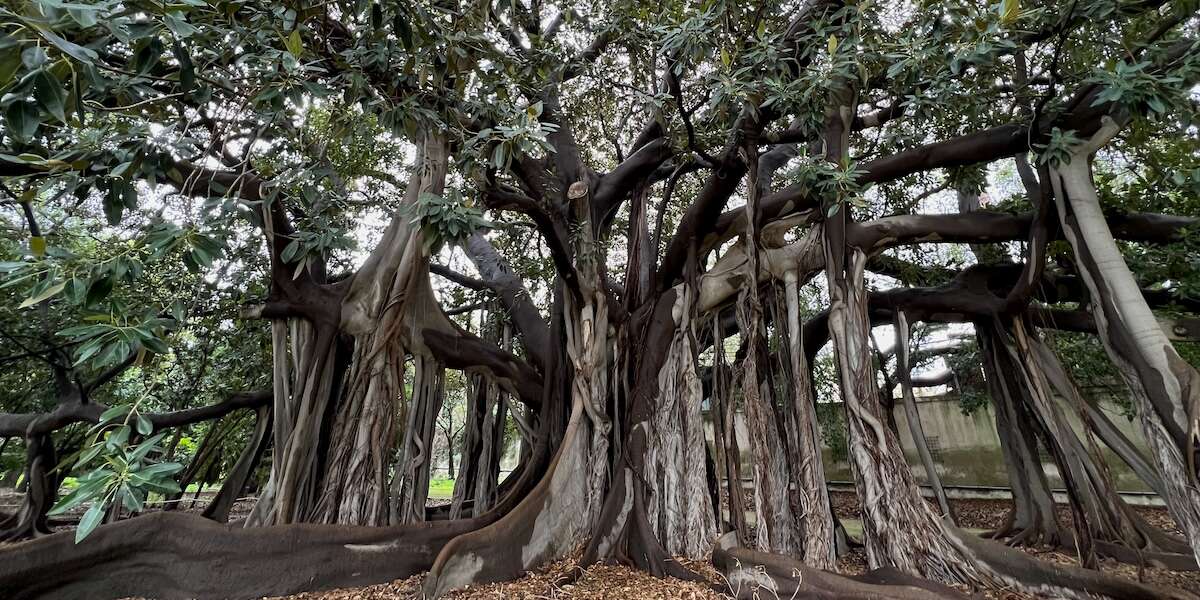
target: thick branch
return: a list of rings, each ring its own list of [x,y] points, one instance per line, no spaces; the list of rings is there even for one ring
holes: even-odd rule
[[[61,405],[49,413],[0,413],[0,436],[7,437],[49,433],[74,423],[83,422],[98,423],[101,415],[110,407],[102,404],[76,402]],[[269,391],[234,393],[224,401],[207,406],[165,413],[147,414],[155,430],[188,425],[207,420],[218,419],[235,410],[246,408],[257,408],[270,402],[273,394]]]

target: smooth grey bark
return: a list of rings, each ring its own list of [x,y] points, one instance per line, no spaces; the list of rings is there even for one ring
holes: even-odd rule
[[[1052,182],[1061,224],[1094,303],[1093,312],[1103,345],[1137,400],[1142,426],[1167,492],[1164,498],[1173,517],[1185,533],[1196,557],[1200,561],[1200,480],[1195,453],[1200,436],[1200,374],[1183,360],[1164,334],[1127,265],[1104,217],[1091,175],[1090,157],[1119,131],[1121,123],[1105,116],[1104,126],[1088,140],[1071,150],[1070,162],[1051,167]]]
[[[897,375],[900,380],[905,416],[908,426],[926,473],[927,479],[933,489],[943,516],[954,522],[954,517],[934,461],[927,444],[916,401],[913,391],[909,361],[909,342],[910,332],[907,319],[903,311],[896,311],[895,324],[897,351]]]

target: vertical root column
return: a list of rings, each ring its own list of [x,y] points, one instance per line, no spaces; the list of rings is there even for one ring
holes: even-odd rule
[[[391,521],[393,525],[421,522],[425,520],[425,507],[428,497],[428,490],[435,422],[442,405],[444,388],[444,370],[436,361],[414,354],[414,374],[413,395],[407,407],[406,427],[393,478],[392,489]]]
[[[387,524],[389,516],[387,497],[388,468],[392,455],[395,436],[395,402],[403,383],[403,350],[389,342],[381,340],[378,347],[373,335],[371,340],[360,340],[356,347],[352,365],[343,384],[344,391],[331,434],[329,460],[321,498],[318,504],[318,520],[325,522],[377,526]]]
[[[882,414],[866,344],[869,328],[863,273],[867,256],[862,251],[851,249],[846,254],[846,261],[829,260],[827,264],[846,264],[843,272],[830,274],[830,299],[829,327],[836,354],[849,427],[849,449],[863,513],[863,531],[869,565],[873,568],[892,566],[903,572],[948,583],[973,583],[978,580],[974,566],[947,542],[942,523],[922,497],[895,436],[882,422]],[[826,253],[839,251],[827,243]]]
[[[738,303],[737,314],[739,329],[745,337],[746,356],[742,363],[742,389],[749,435],[755,487],[755,511],[757,519],[757,546],[762,550],[792,554],[800,550],[795,530],[795,523],[788,498],[788,474],[783,455],[779,450],[783,446],[776,423],[775,412],[770,403],[770,393],[764,389],[768,383],[760,381],[759,350],[759,331],[761,319],[761,310],[756,295],[746,292]]]
[[[643,478],[652,486],[647,513],[648,520],[667,551],[671,554],[699,558],[707,554],[715,533],[714,513],[706,479],[705,444],[701,413],[702,391],[696,368],[696,358],[690,306],[691,294],[686,288],[680,295],[675,307],[680,319],[658,379],[660,405],[654,415],[648,438],[647,458]]]
[[[59,484],[59,476],[55,470],[57,462],[53,438],[48,434],[36,434],[26,437],[26,492],[18,511],[0,523],[0,541],[14,541],[42,536],[52,532],[48,523],[47,514],[54,502]]]
[[[607,312],[601,295],[597,294],[582,306],[576,307],[569,301],[565,316],[567,347],[572,372],[570,417],[560,446],[546,473],[530,493],[511,511],[492,525],[454,539],[440,553],[425,582],[424,592],[432,598],[467,585],[512,579],[526,571],[562,557],[578,548],[590,538],[601,511],[610,468],[607,449],[610,418],[606,413],[608,386]]]
[[[784,291],[787,317],[786,324],[791,365],[792,411],[795,419],[797,439],[791,441],[793,445],[792,471],[800,513],[797,517],[803,537],[803,558],[805,563],[815,568],[829,570],[836,566],[836,551],[833,519],[820,448],[818,427],[808,363],[805,352],[799,314],[799,293],[796,273],[792,271],[786,274]]]
[[[1172,516],[1184,531],[1196,559],[1200,560],[1200,466],[1195,460],[1196,444],[1200,437],[1200,374],[1180,357],[1162,331],[1116,243],[1102,212],[1090,170],[1090,155],[1115,135],[1120,128],[1114,121],[1106,120],[1104,127],[1089,140],[1072,151],[1072,161],[1051,169],[1051,179],[1063,231],[1074,252],[1081,276],[1095,302],[1094,314],[1101,341],[1137,401],[1141,424],[1166,489],[1164,499]]]

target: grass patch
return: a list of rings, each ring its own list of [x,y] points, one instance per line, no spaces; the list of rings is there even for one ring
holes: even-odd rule
[[[430,480],[428,497],[432,499],[452,499],[455,480],[451,479],[442,479],[434,478]]]

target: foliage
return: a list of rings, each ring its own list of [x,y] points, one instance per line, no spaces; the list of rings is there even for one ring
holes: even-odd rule
[[[1043,145],[1037,145],[1039,164],[1048,164],[1053,167],[1069,164],[1072,158],[1072,153],[1077,146],[1083,143],[1083,140],[1076,136],[1074,130],[1063,131],[1056,127],[1052,129],[1049,141]]]
[[[435,252],[446,244],[457,244],[478,230],[491,227],[492,223],[484,219],[482,211],[469,204],[463,202],[458,190],[452,190],[442,196],[425,193],[420,195],[416,204],[412,205],[410,210],[411,222],[420,224],[424,237],[426,249]]]
[[[134,513],[142,511],[149,493],[177,493],[181,489],[171,476],[182,469],[184,465],[173,462],[155,462],[154,458],[163,452],[159,444],[166,432],[152,435],[154,426],[145,415],[138,412],[137,405],[127,406],[120,405],[110,408],[101,415],[99,423],[90,430],[84,448],[74,464],[73,470],[85,473],[78,478],[78,487],[63,497],[51,510],[50,514],[62,513],[86,502],[92,502],[80,520],[75,536],[76,544],[87,537],[101,522],[107,510],[123,508]],[[139,442],[134,442],[135,431],[137,436],[151,436]]]
[[[836,462],[848,460],[849,456],[848,436],[846,428],[844,409],[839,403],[817,403],[817,418],[823,445],[829,449],[831,459]]]

